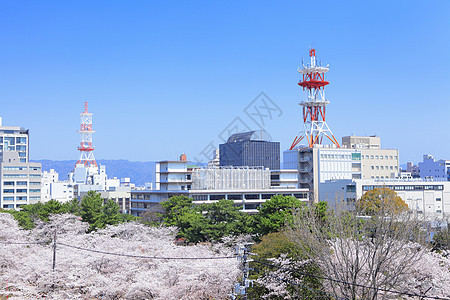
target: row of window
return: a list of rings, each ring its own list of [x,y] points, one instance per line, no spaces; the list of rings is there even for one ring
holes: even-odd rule
[[[370,159],[377,159],[384,160],[382,159],[389,160],[387,159],[394,160],[392,159],[397,160],[398,157],[396,156],[390,156],[384,155],[386,156],[380,155],[370,155]],[[365,159],[369,159],[369,155],[365,155]],[[364,155],[361,156],[364,158]]]
[[[28,190],[26,189],[15,189],[17,190],[11,189],[3,189],[3,193],[27,193]],[[29,192],[32,193],[39,193],[42,191],[39,189],[29,189]]]
[[[393,169],[397,170],[399,168],[396,166],[371,166],[372,171],[373,170],[377,169],[375,170],[395,170]]]
[[[26,181],[16,181],[18,182],[10,181],[4,181],[3,184],[5,186],[12,186],[16,185],[23,186],[27,186],[28,182]],[[29,185],[39,185],[40,187],[41,183],[39,182],[29,182]]]
[[[443,190],[443,185],[397,185],[393,186],[389,185],[382,185],[374,186],[376,185],[371,186],[363,185],[363,191],[367,191],[371,190],[375,188],[387,188],[393,190]]]
[[[14,201],[14,198],[15,198],[16,201],[27,200],[27,196],[15,196],[17,197],[3,197],[3,200],[6,201]],[[30,201],[31,199],[32,198],[34,197],[30,197]],[[38,197],[39,199],[40,201],[40,197]]]
[[[28,170],[32,171],[41,171],[41,167],[36,167],[32,166],[28,168],[27,166],[5,166],[4,165],[3,170],[12,170],[21,171],[30,169]]]
[[[3,177],[6,178],[28,178],[26,177],[35,178],[39,178],[42,176],[39,174],[3,174]]]
[[[0,137],[0,143],[7,143],[11,145],[14,145],[15,143],[20,144],[26,144],[27,142],[27,138],[25,137]]]

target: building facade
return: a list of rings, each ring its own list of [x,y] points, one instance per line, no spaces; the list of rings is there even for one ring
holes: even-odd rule
[[[380,149],[380,137],[362,137],[350,136],[342,138],[342,147],[338,148],[334,145],[316,145],[312,148],[303,148],[288,150],[283,153],[284,165],[284,169],[294,169],[298,170],[299,188],[308,188],[310,192],[310,201],[319,202],[319,184],[324,183],[329,180],[373,179],[385,179],[398,177],[399,169],[399,161],[398,150],[394,149]]]
[[[446,181],[413,179],[357,179],[355,180],[334,180],[321,183],[320,190],[320,200],[328,202],[332,207],[338,201],[344,200],[345,203],[353,203],[362,197],[364,193],[375,188],[387,188],[396,192],[398,196],[402,198],[411,210],[414,210],[418,214],[429,220],[440,219],[450,216],[450,182]]]
[[[30,130],[15,126],[2,126],[2,119],[0,116],[0,153],[4,151],[17,151],[19,158],[19,162],[25,163],[29,161],[29,131]]]
[[[219,145],[220,161],[220,166],[239,166],[262,167],[274,170],[280,169],[280,142],[272,142],[269,134],[263,130],[259,130],[233,134],[229,137],[226,143]]]
[[[423,162],[419,162],[418,166],[420,178],[425,179],[433,179],[450,181],[450,160],[437,160],[431,155],[423,155]]]
[[[0,153],[0,207],[6,209],[17,209],[23,205],[36,203],[41,200],[41,164],[37,163],[23,162],[22,157],[19,156],[19,152],[6,150]]]

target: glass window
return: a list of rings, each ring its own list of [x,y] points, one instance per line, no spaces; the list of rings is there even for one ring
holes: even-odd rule
[[[388,156],[385,156],[386,161],[388,158]]]
[[[393,166],[390,166],[390,169],[393,170]]]
[[[385,167],[381,166],[380,169],[383,170],[384,168]]]
[[[39,171],[42,169],[39,167],[30,167],[30,170],[35,171]]]
[[[26,143],[26,137],[16,137],[16,143],[18,144],[22,144]]]
[[[374,157],[375,156],[371,155],[371,159],[374,159]]]
[[[17,151],[26,151],[26,145],[17,145],[16,148]]]
[[[3,193],[14,193],[14,189],[3,189]]]
[[[17,199],[15,200],[27,200],[27,196],[19,196],[15,198]]]
[[[15,145],[15,138],[13,137],[4,137],[4,142],[10,145]]]
[[[26,157],[26,152],[18,152],[20,158],[21,157]]]
[[[14,184],[14,182],[12,181],[7,181],[3,182],[3,185],[9,185],[13,186]]]
[[[25,178],[28,176],[25,174],[4,174],[3,177],[6,178],[12,178],[16,177],[21,178]],[[39,176],[40,178],[40,175]]]
[[[441,198],[436,198],[436,201],[441,201]]]
[[[16,189],[16,192],[19,193],[27,193],[27,189]]]
[[[3,197],[3,200],[6,201],[14,201],[14,197]]]
[[[30,193],[34,193],[41,192],[41,190],[39,189],[30,189],[29,191]]]
[[[24,186],[28,185],[27,184],[27,182],[25,181],[19,181],[15,184],[19,185]]]
[[[383,159],[383,156],[381,154],[380,159]]]
[[[394,159],[397,160],[397,156],[394,156]]]
[[[390,156],[391,161],[393,158],[393,156]]]
[[[371,169],[374,170],[374,166],[371,166]]]
[[[379,166],[376,166],[377,171],[379,168]]]

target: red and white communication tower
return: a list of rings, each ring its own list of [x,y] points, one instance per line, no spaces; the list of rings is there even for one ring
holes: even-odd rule
[[[80,146],[77,148],[80,152],[80,158],[77,162],[77,164],[83,164],[88,167],[93,166],[97,166],[96,160],[95,160],[93,152],[94,148],[92,141],[92,135],[95,131],[92,130],[92,115],[94,114],[88,112],[88,102],[84,102],[84,112],[80,114],[81,116],[81,126],[79,131],[78,131],[81,135],[81,139]]]
[[[294,149],[305,137],[309,148],[313,148],[314,144],[322,144],[324,135],[328,139],[339,148],[340,146],[327,124],[325,120],[326,105],[330,103],[325,98],[324,87],[330,83],[324,79],[324,74],[329,71],[328,64],[326,68],[316,64],[315,49],[309,50],[310,64],[304,65],[297,71],[302,74],[303,78],[298,84],[305,90],[307,90],[307,99],[299,104],[303,107],[303,118],[304,128],[294,140],[290,148],[290,150]]]

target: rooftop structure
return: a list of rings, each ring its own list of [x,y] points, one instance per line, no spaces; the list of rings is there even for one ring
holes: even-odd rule
[[[325,136],[333,144],[337,147],[341,147],[332,133],[325,120],[326,114],[326,107],[329,103],[329,101],[325,99],[324,87],[330,83],[325,81],[324,74],[329,71],[328,64],[325,68],[316,62],[315,49],[309,50],[310,63],[305,66],[302,61],[302,67],[297,70],[303,76],[302,80],[297,84],[307,91],[307,99],[301,102],[300,104],[303,108],[303,117],[304,129],[295,138],[289,150],[295,149],[304,138],[306,138],[308,148],[313,148],[314,145],[324,143],[323,138]]]

